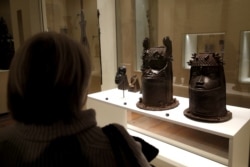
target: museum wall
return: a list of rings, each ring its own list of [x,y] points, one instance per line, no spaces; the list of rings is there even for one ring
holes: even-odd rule
[[[0,3],[0,17],[4,17],[3,18],[5,21],[7,25],[9,31],[12,32],[11,23],[11,17],[9,9],[10,7],[9,0],[1,0]]]
[[[188,97],[189,68],[188,70],[183,67],[183,63],[184,39],[186,34],[215,33],[225,33],[224,38],[224,67],[227,84],[227,100],[228,104],[250,108],[249,99],[250,101],[250,83],[240,83],[239,80],[240,56],[241,32],[243,31],[250,30],[250,24],[249,20],[250,10],[249,11],[250,1],[246,0],[237,1],[231,0],[202,0],[204,1],[194,0],[187,1],[183,0],[163,0],[151,1],[149,0],[149,34],[153,34],[151,40],[157,41],[156,46],[161,46],[163,37],[169,36],[172,41],[173,55],[174,92],[175,95]],[[135,7],[133,2],[131,1],[121,2],[118,10],[120,22],[119,29],[120,27],[120,38],[119,40],[120,50],[117,55],[121,57],[118,62],[118,65],[123,64],[127,66],[128,70],[128,76],[130,76],[134,73],[140,74],[140,70],[134,66],[134,58],[142,55],[135,55],[134,49],[135,23],[133,11]]]
[[[7,100],[6,98],[7,92],[6,88],[8,75],[8,71],[6,70],[0,70],[0,102],[0,114],[5,113],[7,110]],[[11,30],[10,11],[8,10],[9,8],[9,1],[7,0],[1,0],[0,3],[0,18],[1,16],[4,20],[7,26],[9,31]]]
[[[42,27],[40,17],[39,8],[38,0],[1,0],[0,3],[0,16],[3,17],[6,23],[8,28],[8,32],[13,36],[14,44],[14,48],[17,49],[23,42],[26,39],[33,34],[42,30]],[[0,70],[0,113],[4,113],[7,112],[7,88],[8,70]]]
[[[94,75],[100,76],[100,52],[98,28],[97,5],[97,1],[89,0],[84,0],[82,7],[79,0],[46,0],[46,7],[47,27],[48,31],[54,31],[68,34],[70,36],[79,41],[81,40],[81,28],[80,24],[81,20],[81,7],[83,9],[84,15],[84,19],[86,22],[86,33],[90,48],[92,64],[92,70]]]
[[[15,49],[19,47],[24,41],[26,39],[31,36],[31,35],[36,33],[42,31],[41,16],[39,2],[39,0],[17,0],[19,1],[13,0],[9,0],[10,6],[9,11],[10,9],[11,15],[11,22],[13,35],[14,39],[14,43]]]
[[[120,8],[118,9],[120,10],[116,9],[116,18],[117,24],[116,22],[117,28],[117,55],[121,55],[119,56],[118,57],[118,66],[120,66],[125,65],[127,69],[127,73],[129,78],[134,70],[134,67],[136,51],[136,39],[135,18],[135,4],[134,0],[130,0],[122,1],[124,0],[119,0],[117,1],[116,2],[116,8]]]
[[[180,0],[175,1],[169,0],[159,0],[159,10],[158,8],[159,16],[159,39],[159,43],[162,42],[160,38],[166,35],[170,36],[173,41],[174,70],[176,75],[177,79],[183,77],[187,76],[185,71],[182,68],[181,60],[182,56],[183,44],[182,46],[184,34],[191,33],[208,33],[225,32],[225,54],[224,58],[225,64],[225,71],[227,78],[227,82],[233,83],[237,82],[238,76],[238,70],[235,70],[235,67],[238,67],[239,58],[240,40],[240,33],[241,31],[250,29],[249,14],[248,6],[250,5],[250,1],[244,0],[239,3],[238,1],[226,1],[222,0],[218,1],[212,1],[208,0],[202,1],[193,0],[188,2]]]
[[[115,8],[116,8],[115,4],[116,0],[109,0],[105,1],[101,0],[97,0],[97,5],[98,9],[100,12],[100,17],[99,21],[100,27],[100,33],[101,53],[101,57],[102,77],[101,90],[107,90],[116,87],[114,80],[117,68],[117,46],[116,19],[116,12]]]
[[[7,88],[6,90],[7,86],[8,76],[8,71],[4,70],[5,71],[1,70],[0,71],[0,114],[5,113],[8,111],[7,106]]]
[[[81,37],[81,29],[80,24],[81,18],[80,13],[81,9],[80,0],[12,0],[0,0],[0,16],[4,17],[6,21],[9,31],[13,37],[15,49],[16,49],[29,37],[34,34],[38,32],[45,31],[54,31],[58,32],[65,33],[80,41]],[[92,92],[100,91],[101,83],[101,73],[100,50],[98,26],[97,5],[97,1],[89,0],[83,0],[84,13],[86,24],[86,32],[90,48],[92,64],[92,80],[94,80],[93,87],[95,89],[90,88]],[[3,71],[0,71],[0,113],[7,112],[7,104],[6,95],[7,81],[8,71],[7,70]]]

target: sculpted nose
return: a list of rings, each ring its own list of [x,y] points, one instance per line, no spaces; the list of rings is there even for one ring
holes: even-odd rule
[[[197,85],[203,85],[204,83],[204,76],[202,75],[201,74],[196,82]]]

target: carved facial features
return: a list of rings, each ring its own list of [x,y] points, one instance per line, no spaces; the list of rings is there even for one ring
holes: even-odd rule
[[[218,66],[196,66],[191,68],[190,89],[203,90],[212,90],[221,87],[220,76],[220,74]]]
[[[159,70],[163,68],[166,65],[167,59],[165,54],[166,50],[164,47],[159,47],[155,48],[149,48],[151,49],[147,50],[146,55],[144,60],[146,65],[146,68],[151,69]]]

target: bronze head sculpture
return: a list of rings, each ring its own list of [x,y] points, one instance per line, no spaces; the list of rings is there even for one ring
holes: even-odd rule
[[[224,66],[223,68],[224,63],[221,56],[216,53],[201,53],[197,54],[193,54],[192,59],[187,63],[191,66],[189,84],[189,108],[184,111],[184,115],[192,119],[209,122],[222,122],[231,119],[232,115],[231,112],[227,111],[226,106],[226,84],[224,72]]]
[[[179,102],[173,98],[173,87],[172,83],[173,83],[172,60],[172,42],[169,37],[164,37],[163,42],[164,46],[156,47],[151,47],[150,49],[149,42],[149,38],[145,38],[143,42],[143,53],[142,57],[143,63],[141,67],[142,75],[141,82],[142,80],[142,88],[141,90],[142,96],[137,104],[137,107],[148,110],[164,110],[173,108],[178,106]]]

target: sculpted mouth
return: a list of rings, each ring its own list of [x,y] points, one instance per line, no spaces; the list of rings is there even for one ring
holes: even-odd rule
[[[196,85],[195,88],[198,89],[205,89],[205,87],[201,85]]]
[[[207,91],[205,92],[209,91],[208,92],[214,91],[218,91],[218,90],[222,88],[220,87],[212,88],[208,88],[204,86],[196,86],[192,88],[189,88],[193,91],[197,91],[198,92],[203,91],[201,92]]]

